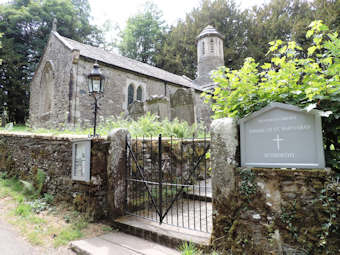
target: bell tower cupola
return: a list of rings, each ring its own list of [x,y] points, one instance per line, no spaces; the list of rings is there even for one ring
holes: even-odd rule
[[[204,28],[202,32],[198,35],[196,39],[197,49],[198,71],[198,76],[194,83],[199,86],[204,87],[211,85],[213,82],[210,78],[210,72],[218,68],[219,67],[224,65],[224,59],[223,44],[224,36],[219,33],[215,28],[210,25]]]

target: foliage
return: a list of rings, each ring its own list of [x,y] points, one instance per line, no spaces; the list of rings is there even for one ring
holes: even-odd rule
[[[155,55],[161,44],[165,30],[164,22],[162,19],[162,14],[155,4],[151,2],[145,2],[144,10],[134,16],[130,17],[127,22],[125,29],[121,32],[121,41],[118,45],[119,50],[122,55],[135,59],[142,62],[154,65],[155,63]]]
[[[54,222],[50,222],[51,218],[47,221],[43,217],[36,215],[41,212],[51,208],[51,204],[53,200],[53,196],[49,194],[45,193],[42,198],[34,199],[32,201],[32,195],[26,193],[23,183],[16,179],[12,179],[0,178],[0,198],[7,197],[13,200],[6,199],[11,203],[15,202],[16,206],[14,208],[7,216],[10,222],[18,227],[31,243],[35,245],[45,245],[46,239],[54,238],[52,241],[55,247],[66,244],[70,241],[82,237],[84,233],[83,229],[87,228],[88,224],[87,218],[77,212],[71,211],[64,211],[66,210],[61,208],[62,212],[56,212],[56,214],[67,216],[72,223],[58,222],[57,224]]]
[[[74,226],[70,226],[68,227],[60,232],[60,233],[56,238],[54,244],[55,247],[59,247],[59,246],[68,244],[70,241],[81,238],[83,235],[81,231],[77,228],[72,227]]]
[[[37,214],[38,214],[43,211],[45,211],[51,208],[52,203],[54,198],[51,194],[45,193],[43,197],[42,198],[38,198],[34,200],[26,202],[31,207],[33,212]]]
[[[191,242],[187,243],[189,242],[185,242],[179,247],[181,254],[182,255],[197,255],[202,254],[198,248],[192,243]]]
[[[247,58],[243,66],[238,70],[231,70],[227,68],[221,68],[212,76],[217,84],[212,94],[204,94],[206,101],[214,100],[211,105],[214,112],[214,118],[219,118],[227,116],[241,118],[266,106],[271,102],[282,102],[299,106],[304,108],[308,111],[315,109],[323,111],[323,115],[328,117],[323,119],[324,142],[326,151],[340,151],[340,145],[340,40],[337,33],[330,33],[327,26],[320,21],[313,21],[305,37],[313,39],[306,53],[295,41],[284,42],[280,40],[271,42],[268,54],[272,54],[271,61],[260,66],[251,58]],[[333,163],[332,167],[340,169],[340,161]]]
[[[280,219],[284,224],[288,230],[291,234],[294,239],[297,240],[298,236],[298,234],[296,224],[296,201],[292,201],[294,202],[287,204],[289,205],[283,206],[281,204],[281,210]]]
[[[90,12],[88,0],[42,0],[38,1],[30,0],[15,0],[0,5],[0,30],[3,34],[0,54],[3,60],[0,70],[1,81],[0,88],[0,112],[4,111],[7,107],[9,122],[23,123],[28,112],[29,84],[48,40],[48,35],[51,30],[53,19],[57,18],[59,27],[58,32],[62,35],[83,42],[94,44],[98,44],[101,40],[100,36],[101,34],[97,28],[89,24]]]
[[[161,133],[163,137],[171,137],[171,136],[179,138],[189,138],[194,135],[198,137],[204,137],[204,129],[202,125],[193,124],[191,127],[186,121],[181,122],[177,119],[170,121],[166,119],[161,121],[160,121],[156,115],[151,115],[149,112],[145,115],[140,117],[137,121],[131,120],[127,120],[120,117],[110,120],[108,120],[99,127],[99,132],[106,133],[110,132],[114,128],[127,128],[129,131],[132,137],[140,137],[157,136]]]
[[[336,223],[337,219],[337,216],[340,212],[340,208],[337,204],[337,199],[340,194],[340,184],[339,179],[334,179],[322,189],[319,197],[317,200],[321,203],[325,213],[327,216],[327,222],[322,225],[322,233],[320,237],[320,246],[326,248],[328,239],[333,233],[338,233],[340,226]]]
[[[246,15],[241,12],[234,0],[203,0],[198,8],[195,8],[187,14],[184,20],[180,20],[176,26],[171,27],[169,32],[166,36],[161,50],[157,56],[157,61],[156,65],[166,70],[179,75],[185,75],[193,79],[195,78],[197,69],[196,42],[196,38],[203,29],[208,25],[213,25],[221,34],[226,36],[224,43],[224,53],[226,65],[235,68],[239,67],[243,58],[246,56],[244,44],[246,39],[245,35],[247,30]]]
[[[2,47],[2,42],[0,40],[0,50]],[[3,34],[1,32],[0,34],[0,38],[1,38]],[[0,66],[2,63],[2,59],[0,59]]]
[[[205,134],[205,130],[202,124],[194,124],[190,126],[187,122],[176,119],[172,121],[167,120],[167,119],[160,121],[157,116],[149,113],[141,117],[136,121],[124,118],[121,116],[101,121],[97,128],[98,133],[101,135],[107,135],[113,128],[124,128],[128,129],[132,137],[155,136],[161,134],[165,137],[184,138],[191,138],[194,136],[198,138],[203,138]],[[19,132],[42,133],[47,133],[55,135],[62,134],[73,134],[86,135],[92,133],[92,128],[83,129],[83,128],[66,129],[62,130],[48,129],[38,128],[40,129],[34,129],[20,125],[18,126],[14,126],[10,132]],[[9,131],[0,127],[0,131],[2,130]]]
[[[225,65],[231,69],[239,69],[247,56],[253,57],[255,61],[262,64],[269,60],[266,54],[267,42],[279,39],[292,39],[301,44],[303,48],[307,48],[309,43],[304,36],[306,32],[307,25],[315,19],[322,19],[333,29],[339,32],[340,28],[339,9],[340,2],[332,0],[314,0],[310,1],[302,0],[278,0],[266,1],[266,4],[248,9],[242,10],[235,0],[202,0],[199,7],[194,9],[187,13],[185,19],[178,21],[165,36],[161,50],[156,57],[156,66],[160,67],[168,71],[181,75],[185,75],[193,79],[195,78],[197,69],[196,48],[196,36],[208,25],[213,25],[221,34],[225,36],[224,45],[224,59]]]
[[[39,169],[38,169],[36,174],[35,179],[37,189],[36,193],[39,195],[41,195],[41,194],[43,187],[46,177],[46,173],[43,170]]]
[[[22,180],[19,181],[22,183],[23,187],[23,192],[29,195],[33,195],[35,193],[35,189],[33,185],[29,182]]]
[[[252,196],[256,194],[257,190],[257,186],[255,182],[255,175],[252,171],[251,169],[247,168],[243,169],[242,169],[240,173],[241,180],[240,193],[249,201],[251,200]]]

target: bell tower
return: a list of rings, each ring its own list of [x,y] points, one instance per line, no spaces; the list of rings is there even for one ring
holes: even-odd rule
[[[197,85],[203,87],[212,86],[213,82],[210,78],[210,71],[215,70],[220,66],[224,66],[224,59],[223,44],[224,36],[219,33],[215,28],[209,25],[204,28],[202,32],[198,35],[196,39],[197,49],[198,71],[198,76],[194,82]]]

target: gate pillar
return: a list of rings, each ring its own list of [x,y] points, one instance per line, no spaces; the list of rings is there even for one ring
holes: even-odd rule
[[[227,197],[234,191],[235,185],[234,169],[239,166],[236,158],[238,143],[238,139],[237,122],[230,118],[224,118],[220,119],[214,120],[211,126],[211,166],[213,170],[212,174],[212,178],[213,198],[220,198]]]
[[[127,129],[113,129],[108,136],[108,140],[110,143],[107,168],[108,186],[107,194],[108,204],[108,215],[113,218],[123,215],[124,208],[125,194],[125,185],[126,163],[126,138],[130,135]]]
[[[238,166],[237,158],[238,138],[237,121],[231,118],[215,119],[211,126],[211,158],[213,201],[213,211],[216,212],[213,216],[213,229],[212,240],[221,238],[221,231],[219,231],[220,226],[219,218],[229,213],[225,211],[226,206],[225,205],[227,199],[232,195],[235,190],[235,170]]]

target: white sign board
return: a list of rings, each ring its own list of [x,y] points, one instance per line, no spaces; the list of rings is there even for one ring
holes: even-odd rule
[[[90,180],[90,169],[91,147],[91,141],[89,140],[77,140],[79,141],[74,141],[72,145],[72,180],[82,181],[89,182]]]
[[[290,168],[323,168],[325,167],[320,114],[316,111],[306,112],[298,107],[286,104],[278,103],[271,103],[270,105],[240,120],[241,152],[241,166],[249,167]]]

